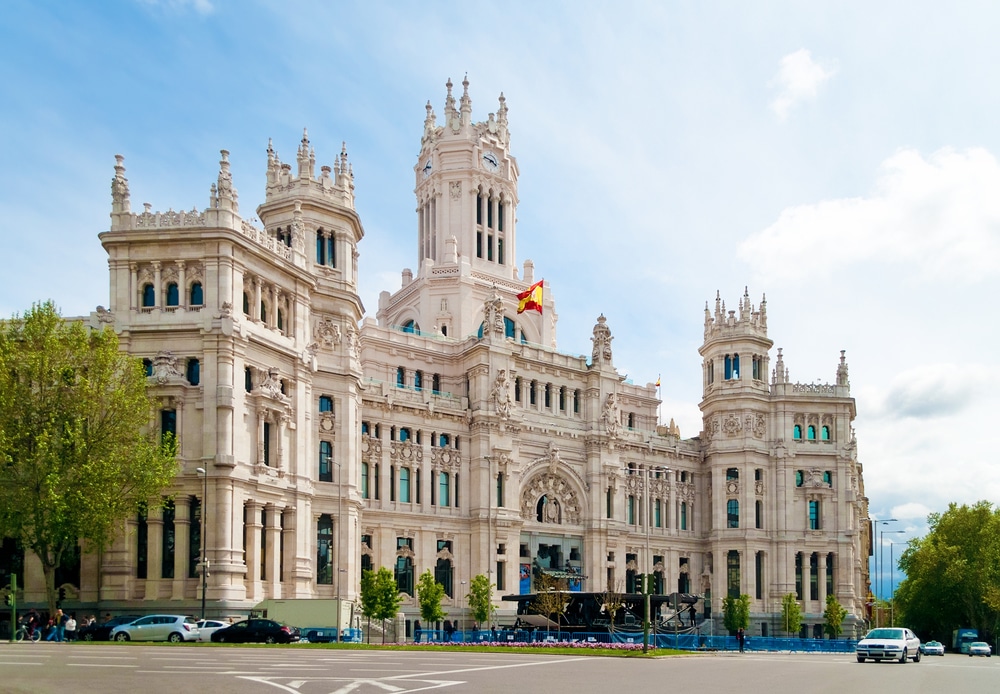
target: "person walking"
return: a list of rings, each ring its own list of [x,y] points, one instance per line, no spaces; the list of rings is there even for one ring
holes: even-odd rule
[[[67,642],[74,642],[76,639],[77,626],[78,626],[75,614],[70,613],[68,616],[65,623],[65,637]]]
[[[421,637],[421,624],[419,620],[414,620],[414,642],[419,644]]]
[[[737,639],[740,653],[744,652],[745,637],[745,633],[744,628],[740,627],[737,632]]]

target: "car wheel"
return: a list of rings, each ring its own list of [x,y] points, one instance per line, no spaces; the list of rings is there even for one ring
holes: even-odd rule
[[[174,643],[183,642],[183,637],[180,633],[174,632],[169,635],[168,640],[169,642]]]
[[[919,663],[921,660],[922,655],[920,651],[918,650],[914,658],[914,662]]]
[[[902,664],[906,664],[908,659],[908,653],[905,647],[898,662]]]
[[[83,634],[82,640],[85,641],[90,642],[94,640],[94,638],[93,634],[89,633],[84,635]]]
[[[268,644],[272,644],[276,643],[276,639],[273,635],[269,635],[265,637],[264,642]]]
[[[219,643],[223,643],[226,641],[226,637],[223,635],[219,635],[219,636],[212,638],[212,640]]]
[[[857,657],[857,662],[860,663],[864,663],[866,659],[864,658],[866,657],[858,656]]]
[[[124,632],[119,632],[121,633],[116,634],[114,640],[118,642],[126,642],[130,640],[130,638],[128,634]]]

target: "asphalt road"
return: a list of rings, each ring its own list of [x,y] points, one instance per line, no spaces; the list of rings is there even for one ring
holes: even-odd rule
[[[588,692],[623,694],[630,692],[766,692],[770,694],[900,692],[909,694],[949,692],[955,694],[1000,691],[1000,658],[969,658],[965,656],[925,657],[921,663],[857,663],[852,655],[736,653],[700,654],[649,659],[450,652],[334,650],[279,646],[249,648],[188,645],[116,645],[0,643],[0,693],[5,694],[63,694],[90,690],[102,694],[230,694],[342,694],[401,693],[446,689],[450,692],[576,694]]]

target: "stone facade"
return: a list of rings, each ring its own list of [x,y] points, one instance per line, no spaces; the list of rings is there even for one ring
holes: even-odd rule
[[[256,209],[259,227],[242,217],[225,150],[206,210],[133,213],[122,157],[114,169],[110,229],[99,236],[110,260],[110,305],[90,315],[92,325],[113,325],[125,349],[146,361],[161,427],[177,431],[181,465],[168,509],[152,504],[103,555],[84,554],[74,598],[97,609],[196,611],[202,594],[198,568],[202,508],[208,509],[204,540],[210,567],[207,595],[211,614],[239,614],[266,598],[357,598],[362,567],[393,567],[404,589],[428,568],[448,587],[447,610],[457,616],[473,575],[488,574],[501,595],[519,593],[536,568],[574,572],[584,590],[631,587],[636,573],[655,573],[658,591],[708,594],[718,617],[722,597],[731,589],[752,596],[755,634],[775,623],[783,594],[800,592],[808,625],[821,622],[825,596],[831,590],[854,618],[864,616],[868,547],[867,504],[852,425],[855,414],[843,352],[832,386],[790,383],[780,349],[772,369],[765,300],[755,307],[746,293],[729,312],[720,298],[704,312],[702,434],[684,440],[675,424],[659,424],[656,386],[631,384],[615,369],[612,330],[602,314],[595,322],[591,357],[566,355],[556,350],[556,313],[550,285],[544,282],[542,312],[517,313],[518,295],[536,281],[532,261],[516,266],[517,163],[511,151],[505,98],[485,121],[474,122],[467,80],[458,99],[449,80],[441,123],[429,103],[415,172],[417,272],[405,269],[399,291],[381,293],[375,318],[366,316],[357,290],[362,223],[354,207],[354,176],[345,150],[316,173],[316,154],[304,133],[292,167],[268,145],[265,201]],[[40,600],[40,572],[29,556],[27,599]],[[411,593],[402,608],[411,617],[419,611]]]

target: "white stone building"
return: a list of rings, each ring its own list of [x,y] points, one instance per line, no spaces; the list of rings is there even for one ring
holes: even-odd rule
[[[702,434],[683,440],[676,426],[659,424],[656,386],[630,384],[614,367],[611,330],[603,315],[596,319],[590,359],[557,351],[554,293],[544,282],[542,312],[517,313],[519,295],[537,281],[532,262],[517,266],[518,164],[512,154],[505,97],[485,121],[474,122],[467,80],[457,100],[450,81],[440,122],[429,103],[415,176],[417,270],[403,270],[401,290],[381,293],[376,317],[366,316],[357,292],[363,224],[354,208],[354,176],[345,151],[317,172],[314,150],[304,134],[293,168],[268,147],[266,198],[253,214],[241,213],[225,150],[207,209],[181,212],[132,211],[121,156],[114,170],[111,227],[99,236],[110,258],[110,306],[91,315],[93,325],[112,324],[126,350],[146,361],[161,428],[177,432],[181,465],[171,505],[152,504],[104,554],[83,554],[80,569],[66,582],[67,600],[85,609],[196,612],[202,596],[198,567],[202,527],[211,569],[207,595],[210,614],[239,614],[266,598],[357,597],[362,568],[392,567],[405,594],[404,613],[417,615],[412,585],[429,568],[446,587],[449,614],[460,615],[472,576],[487,573],[501,595],[524,592],[533,567],[577,573],[583,591],[633,583],[635,573],[655,573],[658,592],[709,593],[716,616],[727,591],[749,594],[755,635],[775,630],[783,594],[799,593],[809,634],[822,620],[825,596],[833,593],[854,618],[863,617],[868,575],[867,502],[851,424],[855,414],[843,352],[831,386],[790,383],[780,348],[772,365],[765,300],[754,306],[746,293],[728,312],[720,297],[704,312]],[[30,555],[25,562],[28,601],[42,601],[40,566]],[[207,488],[208,523],[201,524],[203,487]]]

